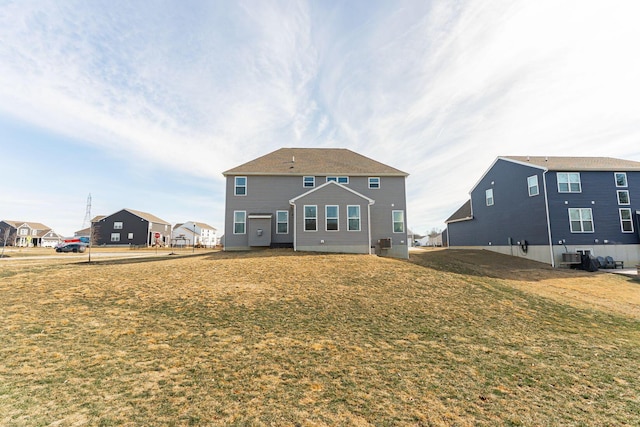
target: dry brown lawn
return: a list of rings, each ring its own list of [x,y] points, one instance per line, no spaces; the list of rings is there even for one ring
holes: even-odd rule
[[[305,254],[278,250],[246,253],[212,253],[189,257],[169,257],[88,263],[43,261],[0,261],[0,426],[160,425],[288,425],[292,426],[375,425],[640,425],[640,383],[637,372],[640,349],[638,282],[616,275],[551,269],[539,264],[484,252],[428,251],[414,253],[410,262],[369,256]]]

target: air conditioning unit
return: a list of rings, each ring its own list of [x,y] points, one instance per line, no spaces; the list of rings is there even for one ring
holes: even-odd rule
[[[393,239],[389,238],[378,239],[378,244],[381,250],[382,249],[391,249],[392,247],[392,240]]]

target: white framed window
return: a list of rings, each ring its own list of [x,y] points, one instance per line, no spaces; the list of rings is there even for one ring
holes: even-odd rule
[[[378,177],[369,177],[368,180],[368,188],[371,189],[380,189],[380,178]]]
[[[327,176],[326,178],[326,182],[333,181],[337,182],[341,184],[348,184],[349,182],[349,177],[347,176]]]
[[[361,231],[360,207],[359,205],[347,205],[348,227],[348,231]]]
[[[234,194],[237,196],[246,196],[247,192],[247,177],[242,176],[238,176],[234,178]]]
[[[626,173],[622,172],[617,172],[615,173],[614,174],[615,181],[616,183],[616,187],[626,187],[628,186]]]
[[[304,231],[317,231],[317,205],[304,205]]]
[[[402,210],[393,210],[392,212],[393,230],[394,233],[403,233],[404,231],[404,211]]]
[[[233,234],[246,234],[246,211],[234,211],[234,225]]]
[[[486,205],[487,206],[493,206],[494,204],[494,200],[493,189],[487,189],[485,193]]]
[[[590,233],[594,232],[594,228],[592,210],[591,208],[569,208],[568,211],[569,215],[570,227],[570,231],[573,233]]]
[[[134,238],[134,233],[128,233],[128,239],[131,240]]]
[[[28,229],[26,228],[22,228],[21,230],[20,228],[20,233],[18,233],[22,236],[27,236],[28,234]]]
[[[122,229],[123,227],[123,222],[114,222],[113,227],[113,229]]]
[[[619,211],[621,227],[621,231],[624,233],[632,233],[634,232],[632,216],[632,212],[630,208],[620,208]]]
[[[539,195],[539,190],[538,177],[539,176],[535,175],[527,178],[528,191],[529,197]]]
[[[307,188],[311,188],[315,187],[315,176],[304,176],[303,179],[303,187]]]
[[[577,193],[581,192],[581,184],[580,173],[576,172],[557,172],[558,191],[562,193]]]
[[[277,211],[276,214],[276,234],[288,234],[289,211]]]
[[[120,242],[120,233],[111,233],[111,242]]]
[[[31,233],[32,236],[37,236],[38,231],[35,229],[33,229]]]
[[[617,194],[618,204],[621,205],[628,205],[630,204],[629,191],[627,190],[617,190]]]
[[[326,231],[339,231],[339,207],[336,205],[325,205],[325,219]]]

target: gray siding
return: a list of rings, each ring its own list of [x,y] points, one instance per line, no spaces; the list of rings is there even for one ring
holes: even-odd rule
[[[538,168],[530,167],[499,159],[475,187],[471,193],[473,219],[466,221],[455,222],[448,224],[448,240],[450,246],[469,246],[508,245],[510,241],[515,245],[517,241],[525,240],[531,245],[548,245],[548,236],[542,170]],[[529,196],[527,178],[534,175],[538,175],[539,194],[535,196]],[[486,189],[493,189],[494,206],[486,206]]]
[[[271,235],[273,244],[293,243],[294,221],[300,215],[294,215],[289,201],[313,189],[303,187],[303,176],[264,176],[248,175],[247,180],[247,191],[245,196],[234,196],[234,176],[227,176],[226,183],[225,234],[225,249],[249,249],[248,235],[233,235],[233,211],[247,211],[247,215],[254,213],[269,214],[273,215]],[[393,256],[408,257],[407,238],[407,226],[405,177],[380,177],[380,189],[368,189],[368,176],[350,176],[347,187],[375,201],[371,209],[371,240],[370,245],[374,245],[380,238],[392,238],[394,247]],[[279,209],[289,211],[289,234],[276,234],[276,213]],[[393,233],[392,210],[404,210],[404,233]],[[340,235],[346,226],[346,205],[340,204]],[[326,175],[316,175],[314,189],[326,183]],[[323,219],[321,223],[324,228],[324,204],[319,205],[319,220],[321,215]],[[361,206],[361,217],[366,216],[366,209]],[[332,201],[325,204],[339,204]],[[360,198],[360,203],[368,204]]]

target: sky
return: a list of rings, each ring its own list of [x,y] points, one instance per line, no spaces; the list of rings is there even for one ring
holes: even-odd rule
[[[407,172],[408,227],[418,234],[445,227],[444,220],[467,200],[471,188],[499,155],[607,156],[640,161],[640,24],[640,3],[636,0],[579,1],[549,0],[351,0],[347,1],[115,0],[0,0],[0,220],[40,221],[66,237],[85,226],[87,199],[91,194],[91,215],[108,215],[127,208],[151,213],[173,224],[196,220],[224,230],[224,171],[282,147],[346,148]]]

